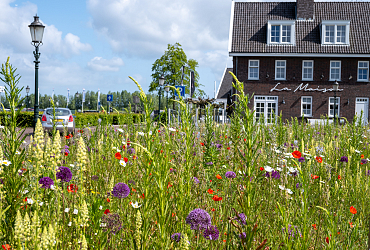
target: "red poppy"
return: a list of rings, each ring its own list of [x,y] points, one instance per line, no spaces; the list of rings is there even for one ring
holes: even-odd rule
[[[317,156],[316,159],[316,160],[318,163],[322,163],[323,159],[322,161],[322,157]]]
[[[78,189],[77,185],[73,184],[70,184],[67,188],[67,190],[69,193],[73,192],[71,193],[76,193]]]
[[[246,141],[246,139],[243,140]]]
[[[70,138],[68,135],[64,137],[67,139],[71,139]]]
[[[119,160],[123,157],[121,156],[120,152],[116,152],[118,153],[115,153],[115,158]]]
[[[341,180],[342,178],[339,174],[338,176],[338,180]]]
[[[68,156],[68,152],[63,153],[66,155],[64,156]]]
[[[104,214],[106,214],[110,213],[110,210],[108,209],[107,208],[104,212]]]
[[[299,151],[294,151],[292,154],[294,158],[300,158],[301,156],[301,152]]]
[[[130,141],[127,141],[127,145],[130,146]]]
[[[131,158],[134,160],[138,157],[135,155]]]
[[[206,191],[210,194],[213,194],[215,192],[211,189],[209,189]]]
[[[11,246],[7,244],[3,245],[2,244],[2,248],[5,250],[10,250],[11,248]]]
[[[71,138],[74,136],[71,134],[67,135]]]
[[[167,186],[167,188],[173,187],[172,186],[170,183],[170,181]]]
[[[218,173],[216,176],[217,179],[222,179],[222,178]]]
[[[352,214],[356,214],[357,212],[357,210],[352,206],[350,207],[350,211]]]
[[[213,209],[212,207],[211,211],[215,211],[214,207]]]
[[[110,201],[110,199],[108,197],[107,200],[108,204]]]
[[[365,158],[364,157],[363,153],[362,155],[361,153],[361,159]]]
[[[215,195],[214,196],[212,199],[215,201],[221,201],[222,199],[222,197],[217,197],[219,196]]]
[[[314,175],[311,174],[311,178],[314,179],[318,179],[319,177],[320,176]]]
[[[204,143],[201,142],[201,144],[200,142],[201,146],[204,146]]]
[[[128,158],[124,157],[124,161],[127,163],[128,162]]]
[[[227,150],[230,150],[230,147],[227,147]]]
[[[316,224],[312,224],[312,227],[315,229],[313,230],[317,230],[317,225]]]
[[[329,237],[326,237],[326,240],[325,240],[328,245],[329,243]]]
[[[262,167],[259,168],[261,172],[262,171],[265,169]]]
[[[353,222],[349,222],[351,228],[353,228],[354,227]]]

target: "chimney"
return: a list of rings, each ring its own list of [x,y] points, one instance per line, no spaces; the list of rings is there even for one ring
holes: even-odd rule
[[[297,0],[296,5],[296,19],[299,20],[313,20],[314,18],[314,0]]]

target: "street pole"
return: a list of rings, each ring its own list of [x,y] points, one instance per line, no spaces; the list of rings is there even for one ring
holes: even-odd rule
[[[33,52],[35,59],[34,64],[35,62],[35,96],[34,115],[34,133],[36,127],[37,121],[39,118],[39,95],[38,80],[38,76],[39,62],[40,64],[39,57],[40,57],[39,48],[37,45],[35,48],[35,51]]]
[[[336,92],[334,89],[334,127],[336,124],[336,119],[335,121],[336,111]]]
[[[160,115],[161,101],[161,87],[160,85],[159,92],[159,115]]]

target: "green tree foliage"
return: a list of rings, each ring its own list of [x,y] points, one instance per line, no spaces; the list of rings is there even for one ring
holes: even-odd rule
[[[169,85],[173,86],[181,84],[182,72],[181,68],[185,65],[185,67],[183,83],[186,87],[186,93],[190,95],[190,71],[194,71],[195,79],[195,96],[200,96],[204,95],[204,91],[198,88],[201,86],[199,82],[199,75],[196,69],[199,65],[197,61],[193,59],[188,60],[186,55],[184,51],[179,43],[175,43],[174,45],[168,44],[167,49],[163,55],[153,63],[152,68],[152,81],[150,85],[149,91],[151,92],[159,90],[159,78],[162,74],[165,78],[165,85]],[[171,100],[174,96],[174,94],[171,90],[170,96]]]

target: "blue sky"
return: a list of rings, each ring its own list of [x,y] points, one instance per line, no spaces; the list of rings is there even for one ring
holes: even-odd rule
[[[218,85],[226,65],[231,66],[232,62],[227,53],[231,4],[231,0],[182,0],[178,1],[168,0],[63,0],[36,0],[32,1],[14,0],[0,0],[0,62],[5,62],[8,56],[22,77],[20,85],[25,87],[29,85],[32,93],[34,89],[34,67],[31,40],[28,26],[33,20],[33,16],[37,13],[42,23],[46,26],[43,41],[43,45],[40,49],[41,55],[40,59],[39,84],[41,94],[51,94],[54,88],[56,94],[66,95],[68,87],[73,94],[83,89],[96,91],[99,87],[102,93],[125,90],[132,92],[138,90],[128,76],[133,76],[146,91],[151,81],[151,67],[154,61],[161,56],[169,44],[180,43],[189,58],[199,61],[200,82],[207,95],[213,98],[214,82]]]

